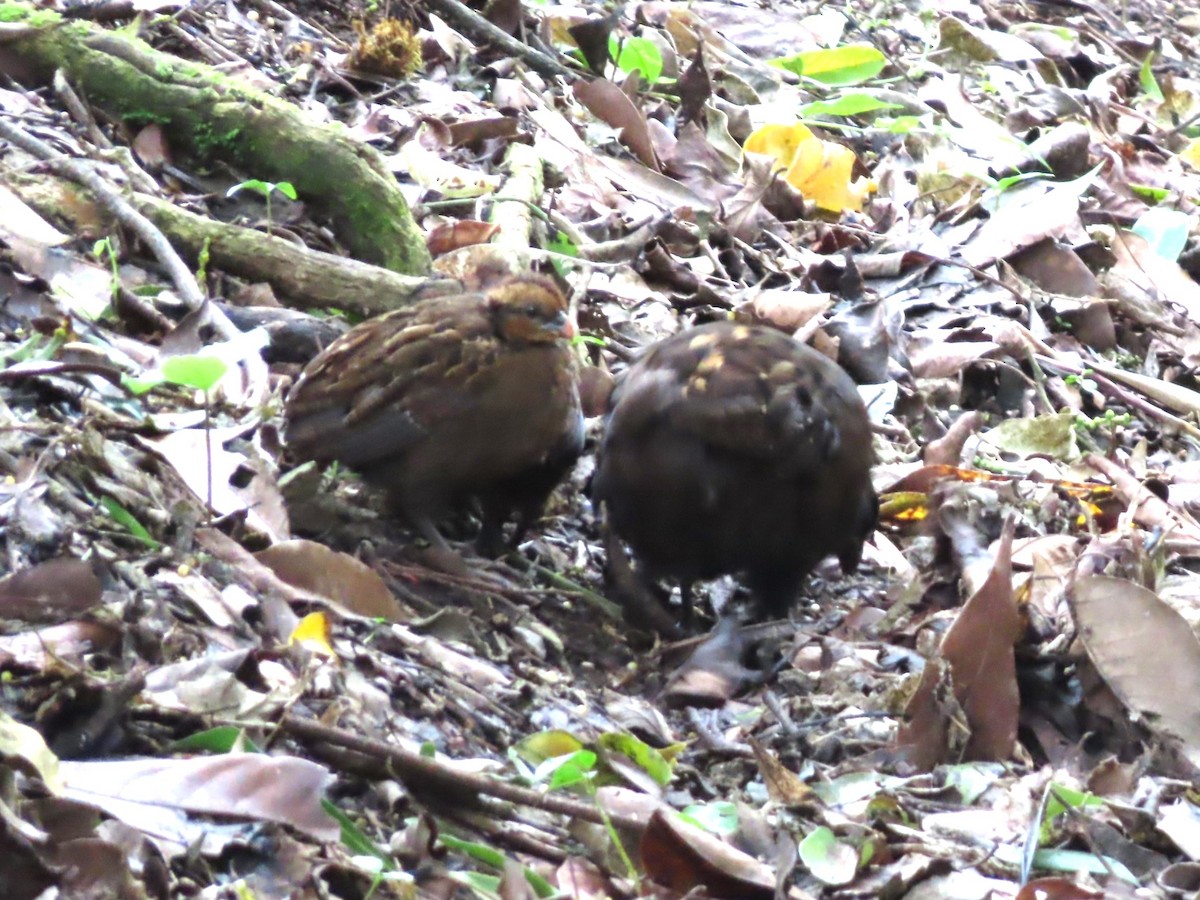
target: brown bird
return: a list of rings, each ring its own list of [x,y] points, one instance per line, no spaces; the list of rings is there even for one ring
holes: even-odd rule
[[[680,333],[651,346],[618,380],[593,482],[594,497],[606,505],[609,526],[630,546],[646,577],[680,579],[685,622],[691,619],[691,582],[739,572],[765,612],[776,614],[787,611],[804,577],[827,555],[836,555],[846,573],[858,566],[864,541],[875,526],[878,502],[869,477],[873,456],[868,415],[852,380],[834,361],[772,329],[721,321]]]
[[[462,559],[447,546],[434,521],[476,499],[484,515],[478,546],[491,555],[502,550],[502,525],[515,513],[514,545],[541,512],[550,493],[579,456],[583,443],[583,424],[574,362],[569,342],[574,333],[564,297],[551,280],[530,274],[508,277],[486,291],[433,298],[363,322],[332,343],[308,365],[289,395],[285,413],[287,444],[296,457],[323,462],[336,460],[356,470],[369,482],[386,489],[392,504],[433,547],[438,567],[459,573],[467,571]]]

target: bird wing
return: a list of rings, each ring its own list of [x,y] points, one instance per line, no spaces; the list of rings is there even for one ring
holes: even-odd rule
[[[294,387],[288,401],[288,443],[300,453],[320,459],[335,457],[350,465],[361,465],[406,452],[442,420],[471,413],[477,394],[469,389],[471,380],[496,352],[484,316],[457,315],[453,321],[438,315],[415,316],[408,310],[398,310],[353,329],[325,350]],[[392,373],[390,378],[380,378],[380,371]]]

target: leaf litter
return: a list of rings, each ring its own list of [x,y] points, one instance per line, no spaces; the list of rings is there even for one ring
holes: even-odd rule
[[[611,378],[640,346],[692,324],[730,315],[784,329],[840,360],[870,398],[884,516],[855,577],[810,577],[792,618],[663,642],[611,601],[586,455],[532,538],[485,581],[433,574],[405,551],[411,538],[351,473],[288,468],[278,415],[287,383],[330,334],[312,311],[339,291],[254,265],[205,270],[213,295],[240,299],[193,309],[101,199],[77,200],[6,131],[0,318],[0,668],[4,669],[5,879],[31,896],[209,896],[234,879],[258,896],[568,896],[1019,897],[1164,896],[1192,889],[1200,850],[1196,781],[1197,590],[1198,337],[1196,19],[1151,2],[1031,10],[949,3],[868,12],[797,3],[758,10],[726,2],[630,4],[607,16],[585,7],[496,5],[493,29],[453,0],[436,0],[399,26],[322,4],[180,7],[173,19],[139,21],[142,40],[191,62],[224,65],[377,149],[409,202],[441,272],[460,276],[492,260],[555,267],[572,286],[599,413]],[[301,200],[236,190],[262,173],[195,166],[165,128],[124,131],[80,102],[67,78],[45,93],[27,69],[6,61],[1,119],[93,164],[97,176],[310,249],[342,254],[344,236],[311,206],[311,173],[290,173]],[[168,360],[222,360],[213,389],[163,377]],[[707,586],[713,606],[738,601],[734,582]]]

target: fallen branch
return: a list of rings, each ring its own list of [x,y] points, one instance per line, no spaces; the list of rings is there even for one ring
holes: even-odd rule
[[[395,271],[419,274],[429,270],[430,256],[391,171],[377,151],[351,138],[343,127],[317,122],[299,109],[209,67],[162,53],[126,33],[106,31],[85,22],[68,22],[26,3],[8,4],[9,28],[0,33],[7,54],[45,84],[61,68],[91,101],[112,116],[131,125],[152,121],[161,123],[173,149],[203,162],[220,161],[261,180],[293,182],[301,198],[329,220],[354,257]]]

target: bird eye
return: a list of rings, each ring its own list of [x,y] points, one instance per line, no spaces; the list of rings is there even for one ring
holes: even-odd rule
[[[539,307],[533,304],[531,304],[526,306],[525,311],[526,314],[531,317],[537,317],[540,312]]]

